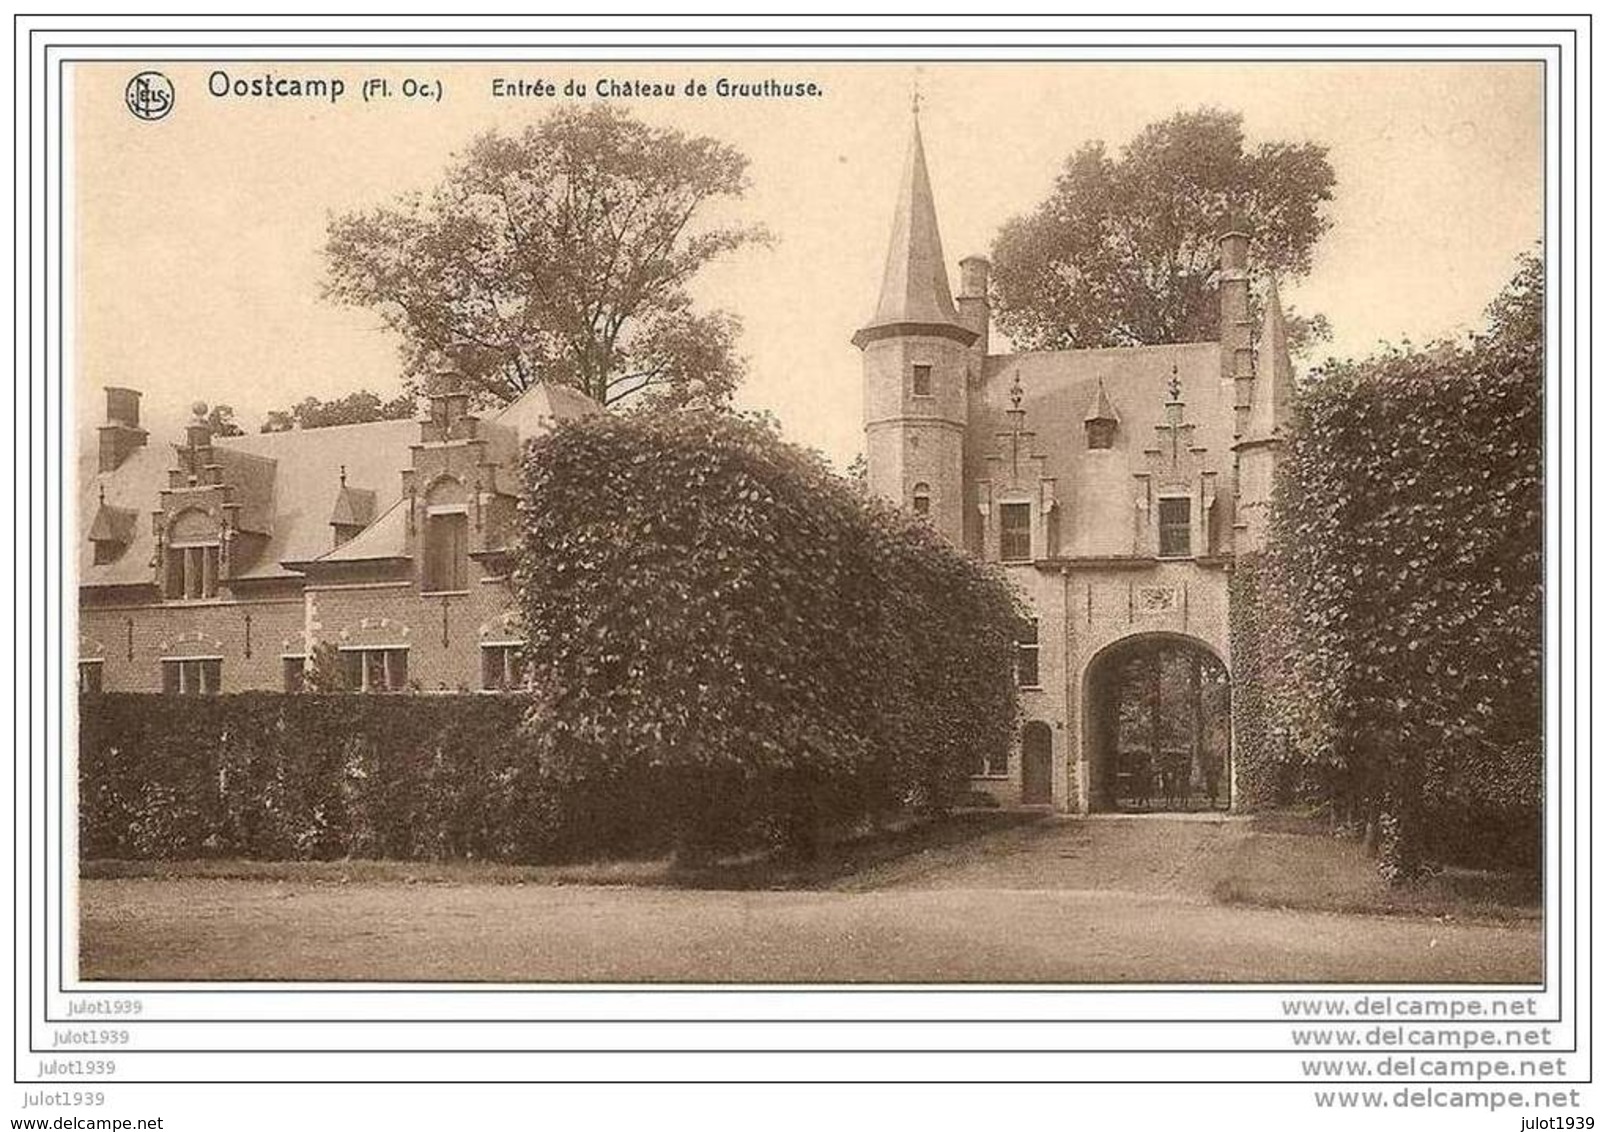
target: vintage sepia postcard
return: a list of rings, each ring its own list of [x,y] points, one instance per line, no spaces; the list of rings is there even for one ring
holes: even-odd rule
[[[597,14],[26,16],[16,19],[16,233],[15,560],[14,1127],[103,1129],[636,1124],[974,1127],[1004,1112],[992,1084],[1072,1086],[1008,1094],[1014,1115],[1165,1127],[1223,1112],[1241,1126],[1376,1126],[1592,1128],[1589,697],[1576,446],[1589,352],[1588,17],[636,16]],[[768,1084],[762,1110],[716,1088]]]
[[[74,758],[78,976],[93,981],[885,984],[1543,983],[1544,69],[1527,62],[1056,62],[322,61],[266,59],[70,65],[70,546],[78,683]]]

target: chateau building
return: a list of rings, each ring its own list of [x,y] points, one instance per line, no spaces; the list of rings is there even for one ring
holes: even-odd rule
[[[895,211],[881,294],[872,319],[852,337],[863,357],[868,486],[877,495],[923,515],[957,546],[1004,568],[1030,605],[1035,627],[1016,647],[1024,724],[1007,764],[977,766],[974,786],[1009,804],[1041,804],[1072,811],[1232,804],[1229,576],[1236,562],[1264,547],[1275,461],[1288,424],[1293,382],[1283,315],[1273,285],[1266,289],[1258,344],[1252,318],[1247,233],[1227,232],[1220,238],[1220,340],[1121,348],[997,354],[989,349],[988,261],[975,255],[961,261],[959,299],[953,299],[917,120]]]
[[[1004,802],[1071,810],[1227,807],[1233,802],[1229,578],[1236,564],[1264,548],[1275,464],[1289,424],[1293,375],[1275,286],[1265,288],[1257,343],[1245,232],[1220,237],[1219,340],[1122,348],[992,354],[986,259],[962,259],[958,300],[952,295],[918,120],[907,156],[878,305],[853,340],[863,356],[869,490],[929,519],[953,544],[1007,571],[1030,606],[1031,628],[1016,646],[1024,725],[1009,757],[975,767],[973,786]],[[518,507],[520,446],[556,422],[601,410],[576,390],[538,385],[499,412],[476,414],[460,392],[432,395],[425,418],[232,437],[213,437],[200,404],[180,443],[149,444],[136,391],[109,387],[97,444],[81,445],[78,485],[79,679],[84,690],[184,693],[301,689],[315,651],[336,657],[346,686],[363,692],[499,690],[519,683],[518,636],[507,572]]]
[[[522,443],[559,421],[597,411],[596,404],[572,389],[537,385],[507,407],[486,416],[470,411],[466,394],[432,395],[426,418],[230,437],[213,437],[200,403],[181,443],[152,444],[140,421],[140,393],[109,387],[97,444],[81,445],[78,480],[79,680],[84,690],[190,693],[301,689],[310,658],[320,643],[333,646],[346,685],[361,692],[501,689],[518,681],[516,620],[507,577],[520,486],[518,461]]]

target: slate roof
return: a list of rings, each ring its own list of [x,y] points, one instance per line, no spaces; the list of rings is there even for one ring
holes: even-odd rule
[[[1033,450],[1047,457],[1042,475],[1068,487],[1086,481],[1083,464],[1089,457],[1083,437],[1084,423],[1093,414],[1112,413],[1120,423],[1114,450],[1127,452],[1133,471],[1139,471],[1144,449],[1155,444],[1156,426],[1162,424],[1173,367],[1181,386],[1185,420],[1195,426],[1194,443],[1208,448],[1214,458],[1230,463],[1234,390],[1221,376],[1220,347],[1215,341],[1185,344],[991,355],[985,359],[982,388],[972,394],[966,450],[966,479],[987,479],[992,475],[987,457],[1001,452],[1001,435],[1010,433],[1010,389],[1018,377],[1022,389],[1023,431],[1033,433]],[[1091,459],[1108,463],[1106,455],[1094,452]],[[1099,406],[1101,382],[1107,404]]]
[[[876,331],[899,327],[950,327],[970,341],[976,336],[960,324],[952,296],[918,119],[915,120],[893,223],[879,300],[871,321],[855,337],[858,342]]]
[[[403,470],[411,465],[411,446],[419,440],[419,422],[408,419],[214,439],[214,453],[242,506],[242,527],[268,535],[265,547],[239,579],[301,578],[283,563],[315,560],[331,552],[333,534],[330,524],[341,494],[340,467],[346,466],[348,489],[373,496],[368,514],[379,518],[339,549],[351,557],[376,548],[391,534],[390,513],[406,517],[400,507]],[[154,533],[151,514],[160,507],[160,493],[176,460],[173,444],[153,442],[132,452],[116,471],[98,473],[98,448],[91,428],[79,443],[77,492],[78,576],[80,586],[144,585],[153,583]],[[505,437],[510,456],[518,443],[546,429],[551,422],[601,410],[578,391],[537,386],[487,420]],[[115,561],[97,566],[88,533],[100,508],[100,490],[104,489],[106,506],[136,513],[128,547]]]

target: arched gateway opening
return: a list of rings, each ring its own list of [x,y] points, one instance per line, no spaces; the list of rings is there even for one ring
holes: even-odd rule
[[[1090,805],[1093,810],[1133,812],[1219,810],[1230,808],[1230,686],[1226,667],[1206,645],[1191,638],[1169,634],[1145,634],[1121,640],[1099,653],[1088,666],[1085,682]]]

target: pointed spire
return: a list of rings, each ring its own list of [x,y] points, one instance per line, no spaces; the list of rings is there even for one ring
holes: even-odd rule
[[[1255,376],[1245,440],[1277,439],[1286,435],[1292,420],[1293,375],[1285,317],[1274,280],[1268,280],[1263,320],[1256,352]]]
[[[855,335],[854,342],[862,347],[875,339],[899,333],[922,333],[954,338],[968,345],[977,335],[959,322],[950,287],[918,119],[916,114],[893,224],[879,302],[872,321]]]

